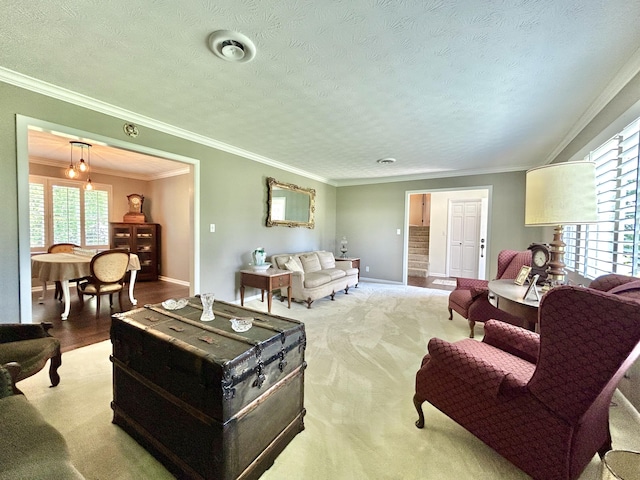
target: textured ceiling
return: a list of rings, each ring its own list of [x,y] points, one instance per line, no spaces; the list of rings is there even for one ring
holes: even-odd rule
[[[623,70],[638,60],[640,2],[596,0],[339,0],[256,0],[150,0],[142,1],[100,0],[31,2],[4,0],[0,26],[0,67],[32,77],[208,139],[212,139],[339,184],[392,176],[418,176],[505,171],[540,165],[561,147],[578,121]],[[207,47],[207,35],[218,29],[235,30],[252,39],[258,51],[254,61],[237,65],[215,57]],[[397,163],[385,166],[375,163],[381,157],[396,157]]]

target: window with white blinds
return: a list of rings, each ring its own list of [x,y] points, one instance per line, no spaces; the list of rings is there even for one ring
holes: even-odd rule
[[[640,275],[640,204],[638,200],[639,151],[640,119],[637,119],[615,136],[590,153],[585,159],[595,161],[599,223],[592,225],[566,227],[563,239],[567,245],[565,255],[565,262],[567,266],[583,276],[592,279],[607,273],[616,273],[636,276]]]
[[[109,248],[109,207],[112,187],[105,185],[93,184],[94,189],[89,191],[83,189],[85,183],[46,177],[30,176],[29,182],[30,224],[30,243],[32,252],[43,252],[53,243],[73,243],[81,246],[102,249]]]

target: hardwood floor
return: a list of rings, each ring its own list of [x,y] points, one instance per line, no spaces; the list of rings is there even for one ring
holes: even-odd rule
[[[92,297],[85,297],[84,308],[80,304],[75,286],[70,288],[71,298],[70,314],[66,321],[62,321],[60,317],[63,310],[63,303],[54,299],[54,289],[47,290],[43,304],[37,303],[41,290],[32,292],[32,323],[51,322],[54,327],[49,331],[52,335],[60,339],[63,352],[109,339],[109,333],[111,322],[108,296],[104,296],[101,300],[101,310],[99,318],[95,319],[96,299]],[[138,302],[136,306],[132,305],[128,297],[128,290],[122,293],[122,309],[126,311],[152,303],[158,303],[169,298],[181,298],[189,296],[189,287],[162,281],[153,281],[145,282],[136,282],[134,296]],[[114,295],[114,313],[119,311],[117,297]]]
[[[438,289],[452,291],[456,288],[452,286],[432,283],[437,279],[444,280],[451,280],[455,281],[455,278],[428,277],[420,277],[408,276],[407,279],[407,284],[411,286],[421,287],[426,288]]]

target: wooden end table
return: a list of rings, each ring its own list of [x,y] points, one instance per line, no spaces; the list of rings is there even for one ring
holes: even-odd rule
[[[360,272],[360,258],[358,257],[344,257],[339,256],[335,257],[336,262],[337,261],[350,261],[352,266],[352,268],[358,268],[358,282],[359,284]],[[357,289],[357,285],[356,283],[356,287]]]
[[[519,286],[515,284],[513,279],[491,280],[488,284],[489,291],[495,295],[497,302],[496,307],[511,314],[521,318],[525,321],[524,327],[529,329],[537,331],[538,327],[538,311],[540,300],[524,299],[524,295],[528,288],[528,285]],[[537,288],[540,293],[540,287],[535,287]]]
[[[268,312],[271,313],[272,299],[272,291],[287,287],[288,308],[291,309],[291,271],[272,268],[270,268],[265,271],[241,270],[240,288],[241,306],[244,306],[244,295],[245,287],[251,287],[260,289],[262,294],[261,299],[263,303],[265,290],[268,294]]]

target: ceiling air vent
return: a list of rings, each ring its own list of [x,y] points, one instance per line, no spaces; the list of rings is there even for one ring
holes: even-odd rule
[[[256,49],[252,41],[247,37],[239,33],[225,30],[214,31],[209,37],[208,40],[209,47],[215,55],[224,60],[239,63],[245,63],[250,61],[255,57]]]
[[[397,159],[388,157],[386,158],[382,158],[378,160],[377,159],[377,163],[384,165],[392,164],[396,162],[396,160]]]

